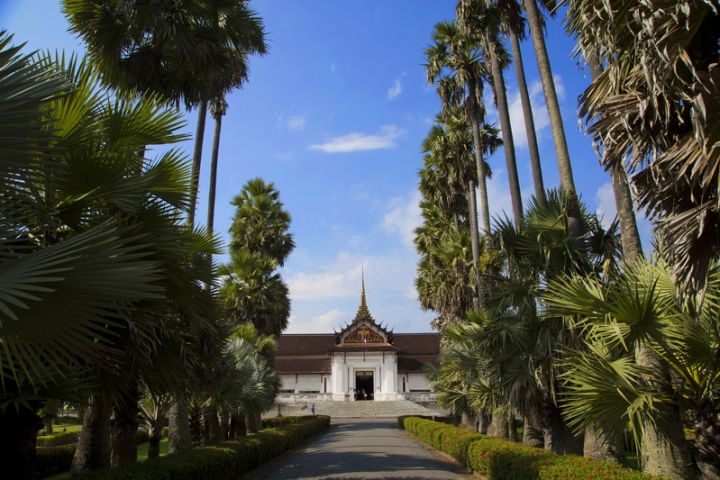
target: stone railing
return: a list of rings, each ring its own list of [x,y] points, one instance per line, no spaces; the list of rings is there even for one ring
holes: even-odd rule
[[[436,402],[436,394],[432,392],[406,392],[402,394],[404,399],[409,401],[418,402]]]
[[[276,398],[276,403],[289,404],[308,404],[316,402],[327,401],[332,400],[332,395],[325,393],[279,393]]]

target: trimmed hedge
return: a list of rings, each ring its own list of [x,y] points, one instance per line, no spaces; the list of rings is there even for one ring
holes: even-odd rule
[[[656,478],[642,473],[624,468],[612,462],[598,461],[572,455],[559,456],[547,451],[504,440],[495,439],[443,423],[417,417],[400,417],[398,421],[401,427],[422,441],[452,456],[467,468],[484,476],[489,480],[555,480],[578,479],[609,480],[649,480]]]
[[[39,478],[42,478],[69,471],[72,461],[75,449],[75,445],[61,445],[63,446],[43,447],[37,449],[35,464],[35,471]]]
[[[275,457],[309,437],[326,429],[330,422],[330,417],[326,416],[305,417],[295,422],[287,421],[285,425],[265,429],[253,435],[234,441],[225,442],[216,446],[197,447],[185,452],[166,455],[154,460],[119,468],[100,471],[76,476],[72,480],[216,480],[220,478],[235,478],[248,472],[259,465]]]
[[[312,418],[312,415],[308,415],[304,416],[285,416],[266,418],[262,419],[262,428],[271,428],[300,423]]]
[[[37,436],[37,447],[52,447],[70,445],[76,445],[79,439],[80,432],[63,432],[50,435]],[[143,429],[138,429],[137,436],[137,443],[140,444],[145,443],[149,441],[149,435],[147,430]]]

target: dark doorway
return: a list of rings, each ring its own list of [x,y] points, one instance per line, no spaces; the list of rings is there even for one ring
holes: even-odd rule
[[[356,400],[373,400],[374,392],[374,371],[356,371],[356,387],[355,394]]]

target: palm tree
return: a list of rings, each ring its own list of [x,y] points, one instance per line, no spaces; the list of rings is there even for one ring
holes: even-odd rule
[[[453,198],[459,198],[464,192],[467,203],[467,212],[469,217],[474,270],[478,287],[478,302],[483,303],[483,290],[480,276],[481,272],[479,265],[480,245],[477,222],[477,213],[475,191],[475,181],[473,139],[469,131],[466,112],[459,107],[444,106],[444,112],[437,117],[437,122],[432,128],[423,143],[422,150],[427,154],[426,167],[436,168],[438,173],[446,179],[446,194]],[[500,143],[493,129],[484,130],[486,134],[483,144],[489,149]],[[491,174],[489,165],[485,164],[483,169],[487,175]]]
[[[686,412],[683,417],[695,434],[696,460],[704,478],[716,478],[720,473],[720,439],[718,435],[720,406],[716,393],[720,387],[718,363],[710,358],[716,357],[720,341],[718,323],[720,308],[720,268],[712,265],[707,281],[708,289],[704,302],[683,301],[668,267],[638,261],[633,266],[626,268],[616,282],[576,277],[561,279],[551,284],[546,301],[556,314],[573,315],[579,327],[586,330],[589,349],[577,352],[568,359],[565,380],[568,385],[566,413],[572,425],[579,429],[593,421],[609,430],[619,430],[629,423],[639,443],[645,441],[645,426],[663,422],[663,416],[660,412],[665,404],[680,407]],[[672,388],[667,390],[664,375],[634,359],[637,344],[642,344],[654,354],[655,358],[672,372],[673,380]],[[696,478],[691,463],[676,465],[677,459],[664,459],[665,466],[664,475],[674,478]],[[675,437],[668,441],[679,443],[683,441],[683,430],[673,430]]]
[[[539,71],[553,136],[553,140],[555,148],[561,187],[570,204],[570,222],[571,232],[577,237],[582,231],[580,205],[576,190],[568,148],[553,75],[544,36],[544,23],[538,7],[538,0],[523,0],[523,5],[525,9]],[[555,3],[547,1],[548,6]],[[545,0],[540,1],[545,5]]]
[[[582,333],[565,325],[560,317],[547,315],[540,318],[536,298],[546,284],[553,279],[579,271],[598,276],[610,274],[617,269],[619,251],[614,226],[608,231],[603,229],[595,216],[584,211],[583,245],[578,245],[569,228],[569,203],[560,192],[549,191],[545,203],[535,198],[525,213],[523,224],[518,228],[508,220],[499,220],[497,233],[502,251],[506,258],[508,278],[497,285],[495,297],[488,303],[493,320],[484,331],[486,347],[478,347],[500,374],[501,379],[492,381],[491,385],[502,385],[507,389],[509,402],[529,422],[538,428],[537,420],[541,418],[545,431],[544,448],[560,453],[582,453],[582,439],[573,437],[562,418],[559,401],[563,392],[557,379],[563,368],[557,361],[562,358],[562,348],[578,347],[582,339]]]
[[[233,325],[252,322],[262,335],[278,335],[286,328],[290,309],[289,292],[277,270],[284,262],[294,247],[292,236],[289,232],[290,214],[284,209],[274,185],[257,178],[248,181],[232,203],[237,207],[230,230],[230,263],[221,267],[220,272],[225,278],[220,293],[225,313]]]
[[[487,195],[486,180],[489,176],[483,154],[487,148],[483,146],[481,126],[484,122],[485,111],[482,101],[482,80],[484,73],[482,62],[482,52],[460,32],[452,22],[441,22],[435,26],[433,34],[434,44],[426,49],[425,53],[427,61],[426,68],[429,83],[438,83],[438,91],[445,106],[459,106],[464,96],[472,129],[477,175],[477,182],[480,192],[480,206],[484,233],[488,234],[490,230],[489,204]],[[443,69],[449,69],[451,73],[443,76]]]
[[[147,457],[149,461],[160,457],[160,443],[162,435],[162,430],[165,425],[165,419],[174,401],[170,394],[161,392],[153,392],[150,388],[146,386],[140,404],[140,413],[148,431],[148,452]]]
[[[119,0],[99,3],[89,0],[64,0],[64,9],[72,30],[85,41],[90,56],[97,65],[105,81],[122,90],[159,94],[175,105],[183,103],[189,108],[198,106],[198,118],[193,158],[192,189],[188,213],[188,225],[194,225],[195,211],[207,107],[210,99],[224,96],[229,91],[240,86],[247,76],[246,57],[255,53],[263,54],[267,51],[262,22],[244,1],[228,0],[203,0],[157,5],[153,9],[129,8]]]
[[[222,395],[225,401],[245,415],[247,432],[256,433],[261,426],[260,415],[274,404],[280,384],[280,380],[265,356],[254,342],[240,335],[235,335],[230,340],[226,350],[229,361],[234,370],[230,379],[225,385],[225,389]]]
[[[212,235],[214,228],[214,220],[216,193],[217,173],[220,139],[220,135],[222,124],[222,118],[225,114],[228,106],[224,98],[219,98],[212,102],[211,112],[215,122],[215,127],[213,141],[211,161],[211,168],[209,189],[208,202],[208,215],[206,225],[208,230]]]
[[[499,117],[510,190],[511,195],[514,221],[518,224],[522,221],[523,206],[518,177],[513,136],[510,120],[506,89],[503,70],[507,63],[507,54],[499,38],[500,26],[499,12],[495,6],[489,7],[479,0],[471,4],[460,2],[457,6],[457,22],[469,41],[473,41],[482,45],[482,49],[490,61],[490,76]]]
[[[230,262],[219,269],[219,274],[224,277],[223,283],[220,291],[220,296],[226,316],[232,325],[236,325],[248,322],[253,324],[264,335],[278,335],[286,328],[290,312],[289,291],[279,274],[274,272],[278,265],[274,260],[257,253],[246,251],[238,253],[233,253]]]
[[[288,232],[291,218],[279,198],[279,192],[273,183],[266,183],[260,178],[255,178],[247,181],[240,194],[233,199],[232,204],[237,208],[230,230],[231,237],[230,250],[231,254],[249,251],[272,259],[281,267],[294,247],[292,234]]]
[[[500,17],[500,25],[504,34],[509,37],[514,61],[515,70],[522,107],[525,127],[536,198],[543,200],[545,195],[545,189],[543,179],[533,115],[532,106],[527,85],[520,46],[520,41],[525,38],[525,20],[522,15],[522,9],[517,0],[497,0],[496,3]],[[469,0],[461,0],[466,2]]]
[[[689,295],[702,290],[711,259],[717,257],[718,217],[715,200],[717,192],[706,187],[718,178],[711,151],[717,148],[717,140],[697,142],[718,127],[716,118],[694,113],[706,110],[705,93],[713,90],[706,79],[712,78],[707,59],[718,55],[696,45],[711,45],[717,41],[717,32],[701,27],[717,21],[717,13],[703,5],[680,1],[668,6],[648,5],[658,23],[644,21],[642,16],[614,15],[624,8],[621,1],[591,11],[586,4],[568,2],[567,28],[577,37],[579,49],[589,62],[595,78],[583,97],[581,113],[591,122],[590,131],[603,148],[603,163],[613,176],[613,183],[626,181],[624,169],[627,162],[640,203],[658,220],[656,231],[663,242],[662,253],[675,271],[683,290]],[[642,444],[645,469],[650,472],[673,471],[676,476],[684,475],[687,453],[683,444],[670,442],[681,428],[676,407],[667,404],[659,413],[663,421],[646,426]],[[662,368],[662,364],[648,348],[638,345],[637,362],[645,368]],[[609,9],[613,9],[613,22],[605,22]],[[680,459],[675,466],[667,464],[670,457]],[[610,50],[627,52],[616,59]],[[698,99],[701,103],[688,103],[687,98]],[[653,129],[646,123],[648,118],[653,118]],[[663,53],[656,49],[656,45],[665,45]],[[694,78],[691,83],[681,78]],[[658,370],[656,378],[664,377]]]
[[[23,478],[32,474],[34,438],[38,424],[33,411],[44,398],[81,401],[91,394],[99,423],[107,426],[114,397],[104,396],[95,385],[102,384],[124,390],[124,379],[118,375],[131,357],[138,364],[151,363],[177,332],[173,323],[163,324],[161,312],[199,312],[199,296],[190,293],[199,277],[185,261],[188,252],[197,253],[209,245],[206,239],[187,231],[178,221],[187,204],[188,173],[182,156],[172,149],[151,162],[137,156],[139,146],[172,143],[184,138],[177,133],[182,121],[177,113],[168,111],[154,98],[129,99],[97,87],[96,72],[86,63],[76,59],[32,58],[20,55],[17,47],[10,47],[10,38],[3,35],[0,41],[0,101],[7,130],[0,147],[2,153],[1,178],[2,284],[13,287],[4,291],[0,332],[5,346],[0,362],[14,367],[0,370],[3,404],[10,405],[1,416],[3,443],[17,448],[4,463],[14,477]],[[101,467],[109,461],[107,428],[95,443],[85,440],[96,431],[89,427],[81,438],[78,456],[88,459],[87,466]]]

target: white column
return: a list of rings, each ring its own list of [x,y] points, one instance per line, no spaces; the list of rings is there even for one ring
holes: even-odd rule
[[[331,375],[331,387],[332,397],[334,401],[341,401],[345,400],[345,380],[346,366],[343,361],[343,356],[339,354],[334,354],[332,360]]]

